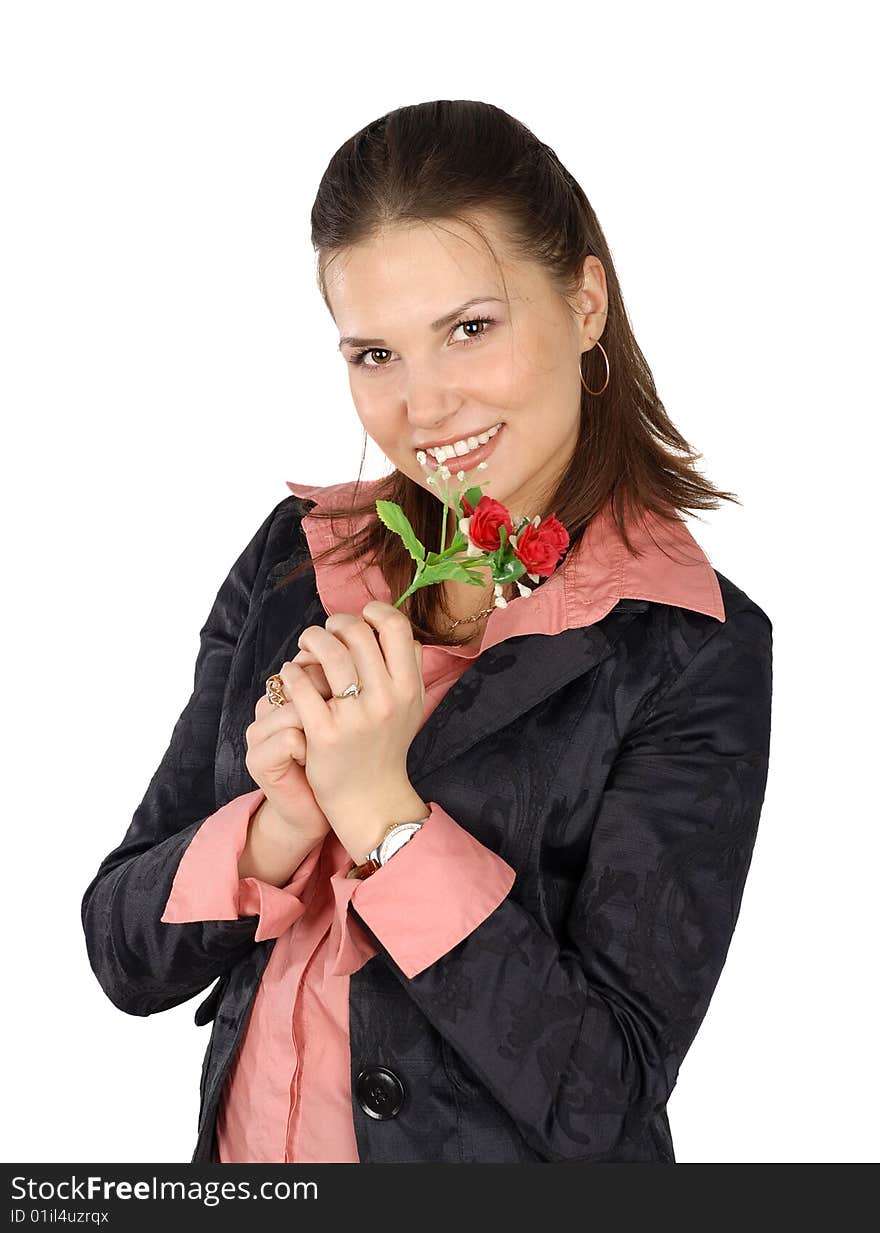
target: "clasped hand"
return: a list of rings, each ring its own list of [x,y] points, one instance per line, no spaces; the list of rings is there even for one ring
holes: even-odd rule
[[[406,765],[409,748],[422,720],[425,696],[421,645],[414,639],[410,622],[404,613],[381,601],[371,601],[362,608],[362,618],[342,612],[329,617],[324,626],[310,625],[299,635],[299,653],[279,669],[285,693],[295,711],[305,739],[304,773],[316,802],[353,858],[359,862],[381,837],[390,822],[412,820],[429,811],[409,781]],[[357,680],[363,689],[359,697],[335,698]],[[306,672],[307,665],[320,667],[320,673]]]

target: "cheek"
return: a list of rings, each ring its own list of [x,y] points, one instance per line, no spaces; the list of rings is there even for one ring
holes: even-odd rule
[[[387,457],[392,459],[403,468],[412,473],[414,466],[416,474],[420,470],[413,454],[409,456],[408,449],[404,443],[408,440],[411,430],[404,416],[399,412],[399,404],[384,406],[380,398],[373,398],[366,406],[362,398],[357,402],[357,413],[363,429],[374,443]]]
[[[459,388],[476,403],[503,410],[515,407],[521,403],[525,404],[523,375],[508,353],[499,351],[479,357],[479,362],[473,357],[468,366],[461,369]]]
[[[355,400],[355,406],[358,417],[364,429],[373,440],[382,441],[387,440],[389,436],[393,436],[394,430],[393,419],[385,400],[373,394],[359,394]]]

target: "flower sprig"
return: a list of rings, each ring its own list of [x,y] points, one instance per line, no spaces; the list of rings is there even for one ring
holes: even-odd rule
[[[427,477],[427,484],[437,487],[444,506],[441,533],[441,552],[426,551],[401,507],[394,502],[377,500],[376,507],[379,520],[400,537],[416,564],[414,580],[392,606],[399,607],[408,596],[421,587],[434,585],[448,579],[482,587],[486,581],[479,574],[489,567],[494,585],[494,607],[507,607],[503,594],[505,585],[515,582],[521,597],[528,597],[533,592],[519,580],[525,575],[537,585],[541,577],[552,573],[569,544],[568,533],[554,514],[542,520],[540,515],[519,518],[516,522],[504,504],[483,495],[480,485],[472,485],[459,494],[449,486],[451,472],[444,463]],[[450,545],[445,549],[447,515],[451,509],[456,520],[456,530]],[[426,453],[419,450],[417,457],[421,466],[426,467]],[[455,477],[461,484],[466,481],[466,471],[459,470]],[[484,470],[488,464],[482,461],[475,470]]]

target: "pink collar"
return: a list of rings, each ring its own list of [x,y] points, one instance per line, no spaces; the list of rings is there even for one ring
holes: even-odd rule
[[[511,600],[506,608],[491,611],[480,648],[441,648],[469,659],[508,637],[535,632],[551,634],[599,622],[622,598],[642,599],[685,608],[725,621],[726,617],[720,587],[713,567],[683,521],[671,525],[650,514],[644,524],[629,529],[632,543],[645,554],[637,558],[630,555],[622,541],[608,502],[587,527],[582,537],[557,570],[529,596]],[[394,602],[381,570],[374,563],[359,571],[330,563],[316,570],[317,589],[328,616],[342,611],[360,615],[363,607],[373,597],[387,603]],[[354,492],[355,480],[324,487],[286,482],[293,494],[321,503],[322,499],[345,505],[345,498]],[[307,513],[302,523],[312,555],[333,543],[330,523],[311,519]],[[361,481],[360,494],[366,496],[381,480]],[[354,523],[355,532],[364,523]]]

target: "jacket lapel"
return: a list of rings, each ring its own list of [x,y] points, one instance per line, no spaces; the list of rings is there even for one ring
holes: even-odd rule
[[[512,723],[574,679],[589,672],[610,655],[625,626],[649,605],[645,601],[621,600],[602,621],[553,634],[529,633],[506,639],[481,652],[449,689],[412,741],[407,758],[407,773],[414,783],[489,736]]]

